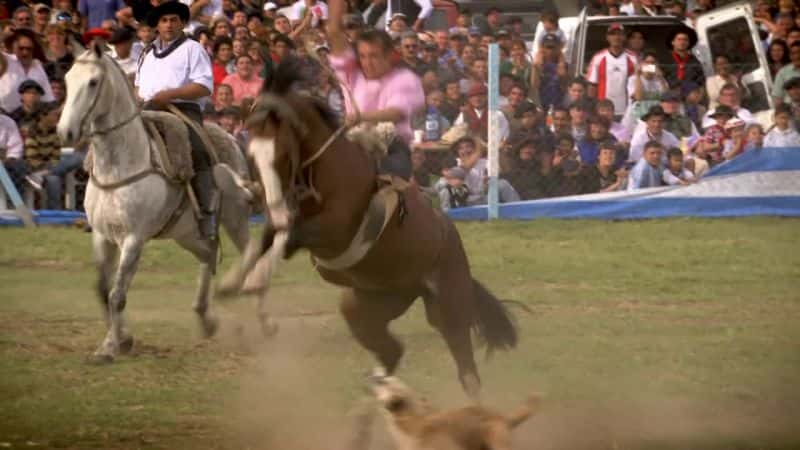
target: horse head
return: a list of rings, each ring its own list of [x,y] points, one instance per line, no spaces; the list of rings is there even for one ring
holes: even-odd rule
[[[130,87],[122,86],[121,81],[127,83],[122,72],[110,58],[104,54],[101,46],[92,44],[89,49],[77,58],[72,67],[65,76],[67,94],[64,107],[57,128],[58,135],[64,145],[72,145],[87,135],[87,130],[90,126],[94,128],[112,119],[114,110],[120,111],[123,106],[115,104],[115,94],[121,89],[130,91]],[[100,134],[97,129],[93,129],[92,134]]]
[[[296,83],[304,81],[302,64],[299,60],[291,58],[282,62],[273,76],[265,81],[264,91],[256,101],[247,119],[247,127],[252,135],[247,154],[254,162],[256,168],[259,172],[264,189],[266,204],[275,229],[285,229],[294,217],[308,185],[305,170],[319,156],[319,152],[338,125],[326,105],[308,94],[298,91]]]

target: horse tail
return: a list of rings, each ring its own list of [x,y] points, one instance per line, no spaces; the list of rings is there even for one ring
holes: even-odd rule
[[[473,294],[475,310],[475,320],[473,326],[479,339],[487,344],[487,357],[491,355],[494,350],[509,350],[515,348],[518,342],[518,333],[513,314],[506,308],[505,304],[493,295],[479,282],[473,278]]]

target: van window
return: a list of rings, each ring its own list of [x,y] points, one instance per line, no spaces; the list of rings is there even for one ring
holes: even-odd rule
[[[707,30],[712,60],[713,62],[718,55],[723,55],[728,56],[731,61],[731,65],[734,72],[748,73],[760,68],[758,57],[747,21],[743,18],[739,18],[711,27]]]
[[[667,38],[670,32],[675,28],[675,24],[663,25],[660,26],[653,24],[642,26],[624,24],[626,33],[630,33],[633,31],[641,31],[645,38],[645,51],[653,51],[656,55],[658,61],[671,61],[670,53],[671,49],[667,47]],[[603,49],[607,48],[608,44],[606,38],[608,23],[593,23],[589,22],[585,40],[585,49],[582,66],[580,72],[585,74],[589,64],[595,53]]]

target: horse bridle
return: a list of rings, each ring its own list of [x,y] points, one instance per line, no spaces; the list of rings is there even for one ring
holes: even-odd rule
[[[94,130],[89,133],[87,137],[89,138],[100,135],[104,135],[116,130],[130,123],[138,117],[141,113],[141,108],[136,106],[134,113],[121,122],[107,128],[98,130]],[[107,77],[105,67],[100,60],[94,61],[76,60],[73,64],[91,64],[96,66],[100,69],[101,75],[97,88],[98,93],[103,87]],[[93,112],[99,101],[100,96],[99,94],[94,96],[94,98],[88,109],[81,119],[79,126],[79,130],[84,130],[86,123]],[[124,72],[115,64],[114,66],[125,76]],[[134,99],[132,88],[128,85],[128,87]]]

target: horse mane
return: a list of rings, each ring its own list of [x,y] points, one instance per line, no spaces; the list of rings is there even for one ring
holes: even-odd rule
[[[297,92],[299,89],[292,89],[300,85],[309,85],[314,82],[311,79],[311,72],[316,71],[312,64],[320,64],[315,61],[308,61],[298,57],[290,56],[281,61],[276,70],[266,76],[262,89],[265,93],[271,93],[280,96],[285,96],[293,92]],[[340,121],[337,115],[330,107],[325,99],[310,94],[302,96],[308,99],[323,121],[332,129],[337,129],[340,125]]]

